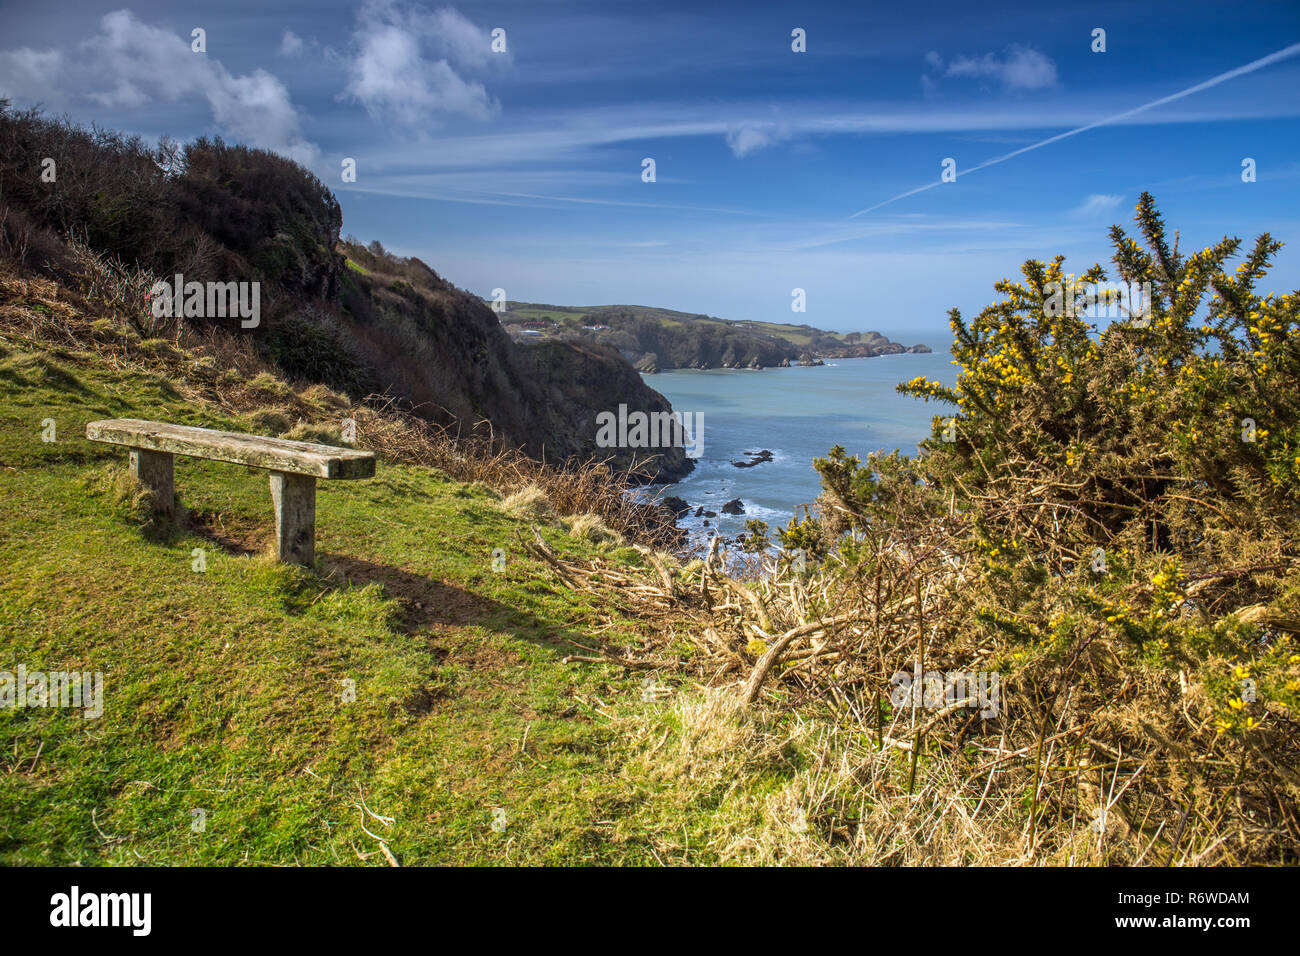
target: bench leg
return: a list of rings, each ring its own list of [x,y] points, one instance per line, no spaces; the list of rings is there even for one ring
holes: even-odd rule
[[[310,566],[314,563],[315,500],[316,478],[309,476],[272,471],[270,475],[270,487],[276,516],[276,558],[280,561]]]
[[[129,468],[131,477],[148,488],[153,492],[156,512],[169,517],[173,515],[174,507],[174,482],[173,455],[169,453],[143,449],[131,449],[129,456]]]

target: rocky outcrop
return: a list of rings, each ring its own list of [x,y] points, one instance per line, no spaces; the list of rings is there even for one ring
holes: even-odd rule
[[[589,313],[584,321],[592,325],[607,325],[608,329],[594,334],[595,341],[611,344],[636,366],[647,363],[658,369],[760,368],[776,365],[793,354],[792,347],[785,340],[752,332],[699,315],[692,321],[668,323],[630,308],[613,307]]]
[[[672,513],[675,519],[684,517],[690,513],[691,508],[688,502],[684,499],[677,496],[668,496],[658,502]]]
[[[749,468],[763,463],[772,462],[774,455],[770,450],[764,449],[759,452],[752,452],[746,451],[745,454],[751,455],[751,460],[747,462],[732,461],[731,463],[734,467],[741,468]]]
[[[824,358],[859,358],[890,354],[925,354],[933,352],[931,348],[923,344],[919,344],[909,347],[905,347],[898,343],[887,341],[882,343],[847,345],[823,349],[819,354]]]
[[[546,436],[545,457],[595,458],[609,462],[612,468],[646,481],[674,482],[686,476],[695,466],[682,447],[602,448],[596,444],[598,430],[597,416],[604,411],[616,416],[624,405],[629,416],[640,411],[651,416],[671,413],[673,408],[666,398],[646,385],[638,374],[613,348],[571,340],[552,340],[522,350],[531,364],[534,381],[542,393],[541,404],[532,410],[540,420],[534,433]],[[540,449],[521,442],[523,449],[536,455]]]

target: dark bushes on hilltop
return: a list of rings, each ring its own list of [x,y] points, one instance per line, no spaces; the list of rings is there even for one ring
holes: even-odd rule
[[[163,276],[178,272],[202,282],[247,278],[273,283],[292,295],[332,296],[342,260],[333,252],[341,226],[341,211],[330,191],[309,171],[268,151],[201,138],[183,147],[166,140],[152,148],[139,138],[47,117],[34,110],[15,112],[0,103],[0,203],[25,213],[32,225],[63,235],[80,235],[95,250]],[[54,182],[41,179],[47,160],[53,160]]]

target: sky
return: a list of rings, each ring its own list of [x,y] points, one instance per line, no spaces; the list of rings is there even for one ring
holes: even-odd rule
[[[415,3],[393,0],[128,4],[0,0],[0,97],[153,139],[217,136],[281,152],[309,166],[339,196],[346,233],[425,261],[451,282],[479,295],[564,305],[641,304],[740,319],[803,323],[839,331],[876,329],[903,341],[947,345],[947,309],[977,312],[1025,259],[1065,254],[1076,272],[1109,259],[1108,226],[1130,224],[1138,195],[1149,189],[1185,250],[1268,231],[1288,244],[1272,274],[1278,292],[1300,288],[1300,2],[903,3],[513,2]],[[1242,181],[1246,159],[1254,160],[1255,181]],[[355,162],[355,182],[343,181],[347,160]],[[799,288],[807,311],[791,311]],[[945,159],[957,176],[942,182]]]

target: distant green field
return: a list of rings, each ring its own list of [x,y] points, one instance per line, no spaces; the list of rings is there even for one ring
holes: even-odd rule
[[[843,341],[844,333],[817,330],[815,334],[807,329],[800,326],[788,324],[756,321],[752,322],[736,323],[745,327],[749,327],[757,331],[764,332],[784,338],[797,345],[807,345],[815,337],[829,335]]]
[[[551,308],[520,307],[510,306],[507,313],[523,317],[529,320],[545,320],[563,324],[576,324],[583,318],[584,313],[574,310],[562,310]]]

